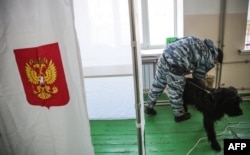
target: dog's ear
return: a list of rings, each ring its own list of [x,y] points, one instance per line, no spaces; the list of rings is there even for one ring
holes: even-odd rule
[[[237,89],[231,86],[228,88],[234,92],[234,93],[238,94],[238,93]]]
[[[242,97],[238,95],[237,98],[239,102],[242,102],[244,100],[241,98]]]
[[[228,88],[235,93],[237,97],[236,98],[238,102],[242,102],[243,101],[241,97],[241,96],[238,95],[238,91],[235,87],[231,86]]]

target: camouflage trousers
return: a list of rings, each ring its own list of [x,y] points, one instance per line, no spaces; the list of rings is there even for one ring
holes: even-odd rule
[[[180,116],[184,114],[183,102],[183,98],[182,98],[186,81],[185,80],[185,76],[183,75],[176,75],[170,72],[170,67],[166,61],[163,57],[163,55],[161,55],[158,60],[157,67],[153,83],[148,95],[147,101],[146,101],[149,108],[153,108],[156,103],[157,98],[161,95],[165,88],[167,87],[168,93],[168,95],[173,112],[175,116]]]

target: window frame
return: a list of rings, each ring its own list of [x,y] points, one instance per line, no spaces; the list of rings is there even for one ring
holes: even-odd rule
[[[248,3],[248,11],[247,16],[246,29],[245,38],[244,47],[244,51],[245,51],[249,52],[250,50],[250,3]]]
[[[151,44],[150,41],[150,37],[149,20],[148,1],[149,0],[141,0],[141,12],[142,30],[142,36],[141,41],[142,39],[141,48],[142,50],[159,49],[163,49],[167,45],[163,44]],[[183,0],[172,0],[174,5],[174,13],[173,11],[174,19],[174,36],[177,37],[183,37]]]

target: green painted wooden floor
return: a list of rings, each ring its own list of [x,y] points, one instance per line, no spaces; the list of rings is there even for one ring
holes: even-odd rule
[[[175,123],[173,119],[172,111],[169,105],[162,106],[155,106],[158,113],[155,117],[145,116],[145,141],[146,155],[186,155],[195,146],[199,139],[204,137],[190,153],[190,155],[223,155],[223,151],[219,152],[214,152],[210,147],[206,139],[202,123],[202,115],[192,107],[188,108],[192,115],[190,120],[180,123]],[[93,142],[95,153],[97,155],[138,155],[137,134],[135,124],[135,120],[103,120],[95,121],[90,121],[91,127],[92,142]],[[218,139],[223,148],[223,139],[228,138],[250,138],[250,102],[245,102],[241,104],[244,114],[244,115],[232,118],[225,117],[216,124],[216,132],[219,134]]]

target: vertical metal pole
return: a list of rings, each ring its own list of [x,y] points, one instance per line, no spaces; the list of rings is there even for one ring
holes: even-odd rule
[[[225,12],[226,4],[226,0],[221,0],[220,3],[220,14],[219,29],[219,35],[218,46],[223,52],[224,44],[224,31],[225,25],[224,27],[225,23]],[[216,87],[220,87],[221,81],[222,68],[222,64],[217,64],[216,67]]]
[[[135,14],[134,9],[135,11],[134,4],[136,0],[129,0],[129,7],[130,23],[131,39],[132,53],[133,73],[134,81],[135,99],[136,118],[137,135],[138,147],[138,154],[141,155],[143,154],[143,147],[142,138],[141,119],[141,109],[140,93],[139,80],[138,61],[137,42],[136,27]]]
[[[173,0],[174,6],[174,36],[177,37],[178,36],[177,27],[177,17],[178,19],[177,14],[177,0]]]
[[[142,37],[143,41],[143,46],[144,48],[148,48],[149,45],[150,47],[150,38],[149,27],[149,23],[148,8],[148,0],[141,0],[141,7],[143,15],[142,18],[142,23],[143,39]]]

